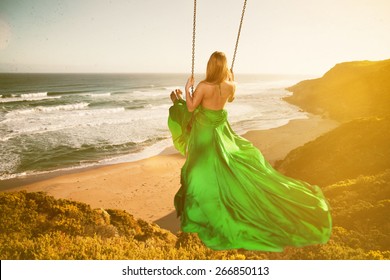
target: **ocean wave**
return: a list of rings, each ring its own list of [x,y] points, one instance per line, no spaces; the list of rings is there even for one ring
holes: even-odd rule
[[[0,185],[2,180],[6,180],[34,174],[35,175],[61,171],[78,169],[90,166],[104,165],[118,161],[125,156],[127,160],[133,161],[141,158],[145,158],[151,155],[156,155],[171,144],[170,138],[164,137],[154,137],[152,138],[147,138],[140,142],[136,142],[106,143],[101,143],[74,145],[67,143],[66,147],[48,144],[48,149],[41,152],[37,150],[32,149],[32,153],[26,154],[12,153],[2,154],[7,157],[2,157],[0,161]],[[66,164],[59,168],[62,159],[66,159]],[[30,158],[34,158],[34,163],[32,166]],[[6,158],[6,162],[1,161]],[[23,162],[28,163],[23,166]],[[51,160],[47,161],[48,157]],[[21,170],[18,172],[14,171]]]
[[[104,124],[115,124],[128,123],[130,118],[126,115],[121,115],[126,111],[124,107],[109,108],[87,109],[89,103],[79,103],[77,104],[72,104],[52,107],[27,109],[14,111],[7,113],[4,120],[0,122],[0,124],[7,128],[9,131],[7,134],[0,138],[0,142],[4,142],[23,134],[49,133],[62,130],[86,127],[98,127]]]
[[[102,97],[107,97],[111,96],[111,92],[106,92],[108,93],[92,93],[78,94],[81,96],[95,97],[97,98]]]
[[[164,90],[149,90],[151,91],[146,90],[144,91],[137,90],[130,92],[132,98],[135,98],[143,100],[147,100],[151,98],[156,99],[165,98],[169,98],[169,92]]]
[[[41,97],[45,97],[47,96],[47,92],[40,92],[36,93],[31,93],[21,94],[20,97],[23,98],[32,98]]]
[[[7,95],[3,94],[2,97],[1,99],[0,97],[0,103],[20,102],[23,101],[34,101],[50,99],[57,99],[62,97],[60,96],[49,96],[48,97],[47,92],[42,92],[38,93],[28,93],[19,95],[13,94]]]
[[[51,106],[46,107],[42,106],[38,106],[30,109],[23,109],[12,111],[6,114],[7,118],[11,116],[19,115],[23,115],[42,112],[45,113],[50,113],[56,111],[67,111],[82,110],[88,107],[90,103],[88,103],[82,102],[84,103],[79,103],[63,105]]]
[[[21,160],[19,155],[13,152],[9,149],[0,149],[0,180],[7,179],[8,177],[12,178],[12,174],[9,174],[14,172],[21,163]],[[1,148],[5,147],[1,144]]]
[[[0,97],[0,98],[4,98],[17,97],[18,95],[17,94],[3,93]]]

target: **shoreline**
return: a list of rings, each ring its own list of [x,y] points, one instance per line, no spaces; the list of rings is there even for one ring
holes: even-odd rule
[[[30,192],[43,191],[55,197],[87,203],[93,208],[118,209],[125,210],[137,218],[156,223],[161,227],[170,230],[175,233],[179,230],[179,222],[176,218],[173,202],[173,198],[180,186],[180,170],[186,159],[173,149],[173,146],[165,149],[158,155],[137,161],[81,168],[63,171],[58,171],[5,180],[1,183],[2,187],[0,191],[7,192],[24,190]],[[282,160],[292,150],[318,137],[322,134],[337,127],[340,123],[336,121],[307,113],[308,119],[295,119],[282,126],[264,130],[253,130],[241,135],[253,143],[262,153],[266,159],[273,167],[277,160]]]

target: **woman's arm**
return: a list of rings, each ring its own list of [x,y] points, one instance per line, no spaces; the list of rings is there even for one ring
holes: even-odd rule
[[[190,92],[190,88],[194,85],[194,79],[192,76],[188,78],[185,88],[186,96],[186,100],[187,108],[189,112],[192,112],[198,107],[202,100],[204,95],[201,84],[198,85],[194,92],[192,96],[191,96]]]
[[[235,92],[236,86],[234,82],[233,84],[232,87],[233,85],[233,90],[231,94],[228,99],[228,102],[233,102],[233,101],[235,98]]]
[[[230,68],[228,79],[228,81],[232,83],[232,88],[233,86],[232,92],[228,99],[228,102],[233,102],[234,98],[235,100],[235,95],[236,83],[234,81],[234,74],[232,70]]]
[[[234,74],[232,70],[233,69],[230,69],[228,75],[228,81],[233,81],[234,83]]]

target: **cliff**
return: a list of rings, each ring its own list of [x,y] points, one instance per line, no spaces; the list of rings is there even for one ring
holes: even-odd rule
[[[360,117],[389,115],[390,111],[390,59],[381,61],[364,61],[346,62],[338,64],[327,72],[321,78],[303,81],[286,89],[294,93],[284,99],[288,102],[298,106],[309,112],[317,114],[321,114],[340,121],[346,121]]]

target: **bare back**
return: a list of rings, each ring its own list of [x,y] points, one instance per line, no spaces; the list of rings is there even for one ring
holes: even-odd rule
[[[220,84],[213,84],[205,82],[201,82],[198,86],[197,90],[202,91],[203,99],[202,97],[201,105],[205,108],[213,110],[220,110],[224,108],[227,101],[232,102],[234,98],[235,88],[235,83],[231,81],[225,81]]]

